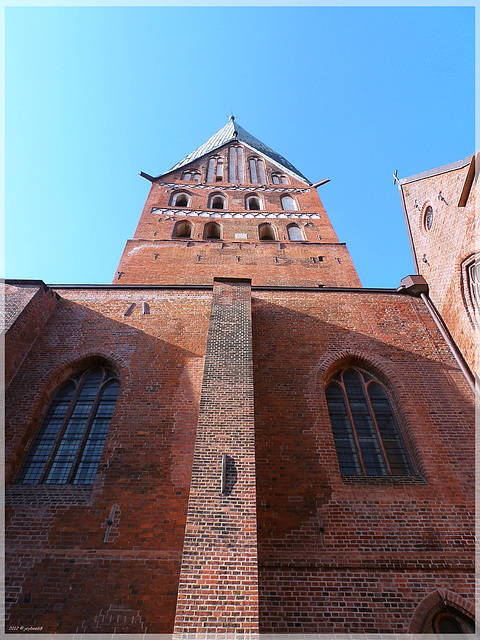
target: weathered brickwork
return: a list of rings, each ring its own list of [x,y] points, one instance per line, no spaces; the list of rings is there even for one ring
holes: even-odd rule
[[[220,267],[222,277],[251,278],[253,286],[270,285],[309,286],[361,286],[347,248],[337,238],[316,190],[306,182],[289,176],[287,185],[273,184],[270,176],[279,170],[273,163],[265,161],[267,184],[237,184],[226,182],[206,183],[206,173],[210,155],[189,164],[189,171],[199,170],[201,178],[198,183],[186,181],[184,169],[179,169],[161,177],[153,182],[133,238],[127,242],[113,282],[120,284],[210,284]],[[281,198],[286,195],[292,196],[296,210],[283,210]],[[224,209],[216,209],[209,205],[216,193],[224,198]],[[178,225],[187,222],[191,225],[189,237],[178,237]],[[213,222],[219,225],[219,239],[207,238],[208,228]],[[175,197],[184,193],[188,199],[188,206],[176,207]],[[299,239],[291,240],[288,227],[293,224],[299,227]],[[250,210],[248,199],[253,196],[258,199],[259,210]],[[270,226],[271,238],[262,240],[262,228],[266,223]],[[227,146],[218,151],[227,163],[228,150]]]
[[[369,631],[406,633],[415,607],[435,588],[449,588],[471,601],[474,593],[474,555],[473,548],[474,488],[473,403],[471,393],[421,300],[405,296],[351,292],[253,292],[253,328],[259,556],[260,630],[265,633]],[[349,364],[359,366],[386,383],[416,475],[406,478],[342,478],[339,472],[324,390],[333,372]]]
[[[5,304],[5,351],[8,356],[5,360],[5,386],[7,387],[42,329],[57,301],[55,294],[42,283],[27,285],[19,284],[7,284],[2,287]]]
[[[220,279],[215,282],[208,335],[188,509],[174,632],[179,635],[199,632],[258,632],[258,584],[256,519],[254,409],[250,285],[249,281]]]
[[[25,628],[45,633],[174,634],[176,638],[229,633],[429,633],[444,603],[471,622],[474,612],[474,404],[471,389],[424,303],[405,291],[362,289],[345,244],[339,242],[314,187],[275,152],[261,154],[262,145],[240,128],[226,143],[232,122],[210,141],[173,170],[155,178],[133,238],[128,240],[112,285],[47,287],[40,281],[7,282],[6,531],[6,614],[9,633]],[[473,316],[466,303],[463,270],[472,253],[474,191],[466,192],[469,164],[401,183],[420,270],[430,284],[430,293],[468,361],[472,363]],[[92,367],[108,367],[121,385],[93,484],[21,484],[22,465],[56,392],[68,380]],[[388,400],[376,420],[394,417],[409,462],[407,475],[342,475],[337,454],[339,413],[331,419],[325,389],[346,368],[356,368],[363,384],[381,387]],[[243,148],[245,172],[233,181],[230,160]],[[429,202],[435,211],[433,225],[427,234],[422,215]],[[247,182],[257,172],[258,184]]]
[[[147,628],[152,633],[171,632],[173,626],[201,382],[211,291],[122,291],[111,288],[106,290],[57,289],[60,300],[7,391],[6,433],[7,481],[13,481],[56,387],[72,373],[96,362],[108,363],[119,375],[121,388],[94,486],[34,485],[10,485],[7,489],[6,529],[7,533],[7,605],[11,625],[43,625],[43,632],[72,632],[141,631]],[[108,542],[103,542],[112,505],[118,505]],[[143,313],[143,302],[147,302],[149,313]],[[123,315],[135,303],[130,316]],[[121,610],[127,607],[126,622]]]
[[[475,159],[470,157],[464,161],[429,172],[401,180],[401,189],[414,248],[418,270],[428,283],[430,296],[446,323],[453,338],[465,357],[472,371],[475,370],[475,308],[469,284],[469,266],[474,262],[478,247],[475,243],[477,218],[475,214],[476,193],[477,188],[473,174],[475,169]],[[432,210],[431,227],[426,221],[428,207]]]

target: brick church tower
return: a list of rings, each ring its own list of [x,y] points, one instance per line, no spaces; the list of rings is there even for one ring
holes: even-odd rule
[[[111,285],[45,285],[42,281],[9,280],[6,284],[6,440],[7,632],[80,633],[169,633],[178,638],[203,633],[467,633],[473,631],[474,601],[474,405],[471,385],[430,309],[426,281],[418,275],[406,277],[398,289],[362,288],[345,244],[338,241],[315,187],[284,158],[245,131],[232,117],[226,126],[169,171],[156,177],[143,174],[152,184],[133,239],[128,240]]]

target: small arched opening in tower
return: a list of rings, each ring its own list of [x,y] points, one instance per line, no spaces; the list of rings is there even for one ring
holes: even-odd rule
[[[177,192],[172,195],[171,202],[171,206],[180,207],[188,207],[190,202],[190,194],[183,192]]]
[[[259,226],[259,239],[262,241],[276,241],[276,236],[274,228],[270,223],[264,223]]]
[[[192,238],[192,224],[188,221],[180,221],[175,224],[173,232],[172,237],[181,238]]]
[[[205,225],[204,229],[204,233],[203,237],[207,240],[217,239],[221,239],[221,231],[222,231],[221,227],[218,223],[214,222],[210,222]]]
[[[210,197],[210,207],[208,208],[219,209],[225,209],[225,197],[222,195],[215,194]]]
[[[297,207],[296,202],[292,196],[288,195],[285,195],[281,197],[281,205],[283,210],[286,211],[296,211]]]
[[[258,196],[250,196],[246,198],[246,206],[247,210],[254,210],[258,211],[261,209],[261,205],[260,200]]]
[[[293,223],[287,226],[287,230],[288,236],[290,241],[303,241],[304,239],[302,231],[297,224]]]

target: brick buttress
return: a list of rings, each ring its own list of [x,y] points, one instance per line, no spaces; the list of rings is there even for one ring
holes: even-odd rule
[[[258,583],[253,382],[251,301],[250,279],[215,278],[198,422],[174,631],[177,638],[189,633],[229,632],[258,633]]]

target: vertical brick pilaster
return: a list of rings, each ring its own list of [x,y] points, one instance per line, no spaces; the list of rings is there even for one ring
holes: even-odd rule
[[[256,506],[253,379],[250,280],[215,278],[210,318],[186,527],[174,631],[177,637],[187,633],[233,632],[258,633],[258,584]],[[226,478],[222,494],[222,457],[226,453]]]

